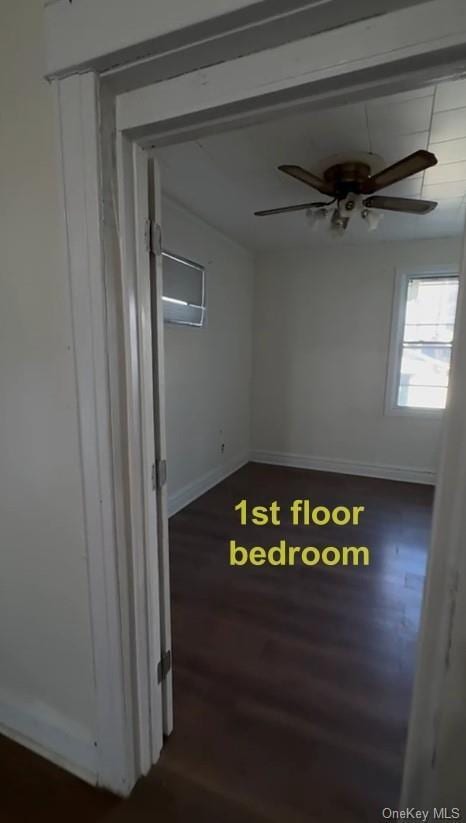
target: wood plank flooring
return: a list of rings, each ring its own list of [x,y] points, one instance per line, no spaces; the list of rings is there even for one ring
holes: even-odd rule
[[[6,813],[0,796],[0,819],[6,823],[47,820],[82,819],[89,823],[142,823],[146,821],[221,823],[368,823],[380,818],[381,807],[397,804],[414,668],[414,654],[430,529],[433,490],[427,486],[260,465],[252,462],[182,511],[170,523],[172,577],[175,698],[175,731],[165,748],[160,762],[125,802],[93,790],[51,766],[38,766],[35,756],[18,747],[8,774]],[[296,545],[368,545],[371,549],[370,567],[229,567],[228,544],[231,537],[246,546],[275,544],[279,536]],[[281,526],[239,526],[234,506],[242,497],[257,505],[279,500],[284,512],[294,498],[309,499],[316,505],[365,505],[360,527],[293,527],[283,517]],[[0,744],[0,763],[11,756],[12,743]]]

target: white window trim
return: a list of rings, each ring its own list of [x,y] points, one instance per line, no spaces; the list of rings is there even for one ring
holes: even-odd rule
[[[391,415],[440,419],[446,410],[417,407],[401,406],[397,403],[401,362],[400,351],[405,320],[407,291],[409,281],[415,278],[423,279],[432,278],[455,276],[459,277],[458,266],[447,264],[442,266],[423,268],[396,270],[392,312],[390,339],[388,357],[385,396],[385,415]]]

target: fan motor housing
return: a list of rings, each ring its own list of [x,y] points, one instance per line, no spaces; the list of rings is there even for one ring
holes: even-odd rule
[[[369,165],[358,162],[346,162],[340,164],[334,165],[325,170],[324,175],[325,181],[334,185],[338,197],[344,197],[350,193],[359,194],[363,185],[369,177],[371,172]]]

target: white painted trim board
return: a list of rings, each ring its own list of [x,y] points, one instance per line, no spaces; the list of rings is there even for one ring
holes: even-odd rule
[[[171,517],[189,504],[235,472],[249,462],[249,454],[245,453],[210,470],[193,481],[187,484],[174,493],[169,495],[168,500],[168,515]]]
[[[257,450],[251,452],[250,460],[254,462],[328,472],[340,473],[350,475],[370,477],[397,481],[435,485],[436,476],[434,472],[410,467],[376,464],[339,459],[289,453]]]
[[[288,453],[254,450],[247,454],[243,454],[209,471],[170,495],[168,499],[168,512],[170,517],[178,512],[249,462],[255,462],[265,464],[359,476],[430,485],[435,485],[436,479],[435,472],[408,467],[368,463]]]
[[[98,78],[92,73],[72,76],[59,82],[57,89],[59,145],[66,232],[68,274],[70,290],[78,404],[80,451],[84,509],[83,516],[88,564],[89,595],[94,665],[96,709],[97,768],[99,784],[119,794],[128,794],[135,781],[132,748],[132,728],[128,716],[128,702],[124,679],[124,662],[122,650],[121,593],[118,577],[118,559],[116,539],[115,492],[112,460],[114,449],[112,438],[108,364],[107,309],[104,272],[104,237],[102,213],[100,135],[99,130],[100,102]]]

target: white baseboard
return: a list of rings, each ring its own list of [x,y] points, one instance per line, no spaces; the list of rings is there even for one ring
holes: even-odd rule
[[[246,464],[250,460],[248,452],[241,455],[216,467],[190,483],[186,485],[176,492],[168,496],[168,513],[169,517],[175,514],[190,503]]]
[[[287,453],[256,450],[251,452],[250,460],[255,462],[330,472],[415,483],[435,485],[436,477],[435,472],[407,467],[379,464],[373,464],[330,458],[317,457]]]
[[[65,725],[63,721],[44,707],[26,705],[8,695],[0,694],[0,733],[88,782],[97,785],[97,752],[94,741],[84,736],[81,731]]]
[[[372,464],[339,459],[316,457],[289,453],[255,450],[249,454],[245,454],[212,470],[183,487],[168,498],[168,510],[169,518],[250,461],[261,463],[352,475],[431,485],[435,485],[436,479],[435,472],[407,467],[379,464]]]

